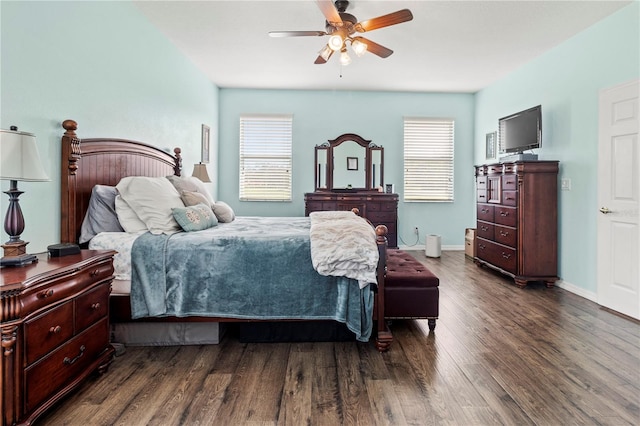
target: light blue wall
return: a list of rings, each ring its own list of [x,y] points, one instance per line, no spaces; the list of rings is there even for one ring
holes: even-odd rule
[[[598,96],[601,89],[640,77],[640,4],[635,2],[606,19],[596,24],[499,81],[476,94],[475,164],[485,164],[484,152],[485,134],[496,130],[498,118],[538,104],[543,106],[543,146],[538,152],[541,159],[560,160],[560,178],[571,179],[571,191],[559,191],[559,275],[568,285],[580,287],[584,295],[593,297],[596,291],[596,249],[598,134]]]
[[[464,246],[464,228],[474,226],[473,168],[474,98],[472,94],[435,94],[413,93],[253,90],[243,89],[220,89],[219,199],[229,203],[239,215],[292,216],[304,216],[304,193],[314,191],[314,146],[345,133],[355,133],[384,147],[385,164],[384,181],[395,185],[396,192],[403,194],[403,116],[446,117],[455,119],[455,201],[451,203],[404,203],[401,198],[399,205],[399,234],[407,245],[415,243],[414,227],[418,226],[421,234],[420,243],[423,248],[425,234],[440,234],[444,245]],[[239,116],[246,113],[293,113],[293,201],[289,203],[255,202],[242,202],[238,201],[239,135]]]
[[[200,160],[201,124],[208,124],[212,130],[211,140],[213,157],[209,172],[216,175],[218,89],[128,2],[2,2],[1,7],[1,110],[0,125],[4,130],[15,124],[22,130],[36,134],[43,165],[52,181],[47,183],[19,183],[19,189],[26,191],[19,200],[27,223],[22,239],[29,242],[28,252],[45,251],[47,245],[59,242],[60,152],[61,122],[69,118],[78,121],[80,137],[110,137],[140,140],[168,149],[178,146],[182,148],[185,173],[191,174],[193,164]],[[7,197],[1,193],[0,210],[3,219],[7,208]],[[2,181],[3,190],[8,189],[9,182]],[[2,243],[9,238],[3,232]]]

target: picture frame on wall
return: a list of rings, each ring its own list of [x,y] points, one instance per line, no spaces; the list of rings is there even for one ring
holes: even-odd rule
[[[201,156],[201,163],[209,164],[210,160],[210,127],[202,123],[202,127]]]
[[[494,159],[496,158],[497,146],[497,132],[495,131],[486,134],[486,159]]]
[[[356,157],[347,157],[347,170],[353,170],[357,171],[358,169],[358,158]]]

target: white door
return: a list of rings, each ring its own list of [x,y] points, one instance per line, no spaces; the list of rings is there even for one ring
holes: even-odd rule
[[[639,207],[640,189],[640,148],[638,137],[640,122],[639,85],[637,80],[632,82],[606,89],[600,91],[599,112],[598,216],[597,267],[597,294],[598,304],[640,320],[640,251],[639,247],[640,239]]]

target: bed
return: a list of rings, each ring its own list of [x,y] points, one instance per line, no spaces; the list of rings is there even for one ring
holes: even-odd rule
[[[313,218],[287,218],[290,226],[274,223],[268,218],[242,218],[193,232],[162,233],[158,235],[143,234],[133,239],[131,257],[131,276],[114,280],[114,290],[110,298],[110,314],[112,324],[152,323],[169,325],[176,322],[197,324],[253,321],[332,320],[343,322],[342,313],[336,315],[315,309],[319,298],[331,299],[348,294],[345,305],[335,309],[353,317],[360,316],[363,325],[373,332],[377,350],[387,351],[393,339],[384,319],[384,273],[386,254],[386,229],[378,226],[372,234],[378,254],[373,280],[375,284],[367,285],[355,279],[318,274],[311,270],[310,254],[304,254],[304,247],[314,243],[303,235],[314,229],[319,233],[318,223],[330,221],[331,217]],[[182,167],[181,150],[177,147],[171,154],[148,144],[124,139],[102,138],[81,139],[76,135],[77,123],[70,119],[62,123],[65,132],[62,138],[61,202],[61,243],[80,243],[81,231],[94,189],[101,186],[115,187],[134,177],[159,178],[169,176],[180,177]],[[275,294],[271,288],[255,290],[261,297],[255,297],[239,288],[241,282],[267,278],[268,285],[291,283],[297,275],[314,282],[314,289],[327,287],[317,284],[326,279],[338,282],[339,289],[328,291],[308,291],[300,284]],[[202,265],[218,263],[233,269],[263,268],[252,276],[234,281],[228,275],[222,279],[229,287],[212,290],[202,287],[203,274],[215,275],[225,268],[209,271]],[[140,248],[144,239],[148,245],[165,254],[170,246],[174,252],[161,260],[162,266],[171,263],[184,273],[170,273],[160,276],[151,274],[161,267],[151,262],[145,266],[143,258],[159,261],[158,257]],[[138,287],[143,275],[152,291],[156,282],[162,282],[163,293],[152,295],[160,305],[146,302],[148,310],[139,310]],[[162,298],[189,299],[181,294],[176,298],[177,286],[193,286],[179,290],[193,299],[179,308],[162,309]],[[280,242],[266,244],[255,226],[278,229],[281,234]],[[235,249],[239,234],[247,252],[227,259],[218,256]],[[192,253],[199,253],[209,250],[205,261],[185,251],[185,247],[197,247]],[[356,297],[366,301],[359,304],[368,307],[353,315]],[[217,302],[199,300],[202,293],[215,293]],[[273,307],[275,300],[285,299],[283,293],[292,293],[288,303],[286,299],[281,307]],[[243,311],[242,302],[247,298],[252,298],[250,313]],[[363,333],[352,329],[359,340],[368,340],[366,328]],[[261,246],[279,246],[280,252],[269,253]],[[185,277],[185,270],[196,270],[201,274]],[[206,241],[217,241],[217,246],[210,250]],[[298,248],[293,251],[282,244],[297,244]],[[250,268],[239,263],[249,264],[253,260],[254,264]],[[299,305],[305,308],[297,311],[294,305]],[[285,253],[295,253],[297,257]]]

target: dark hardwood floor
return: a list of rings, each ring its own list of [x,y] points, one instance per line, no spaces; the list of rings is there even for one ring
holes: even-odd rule
[[[462,252],[443,252],[441,259],[426,258],[423,252],[410,252],[440,277],[440,316],[434,333],[429,333],[426,320],[397,321],[392,324],[395,340],[389,353],[379,354],[373,344],[350,342],[308,343],[241,343],[230,333],[219,345],[172,347],[129,347],[124,355],[117,358],[105,375],[89,381],[39,422],[46,425],[243,425],[251,424],[308,425],[406,425],[640,425],[640,323],[617,315],[560,288],[548,289],[541,284],[519,289],[510,280],[473,264]]]

